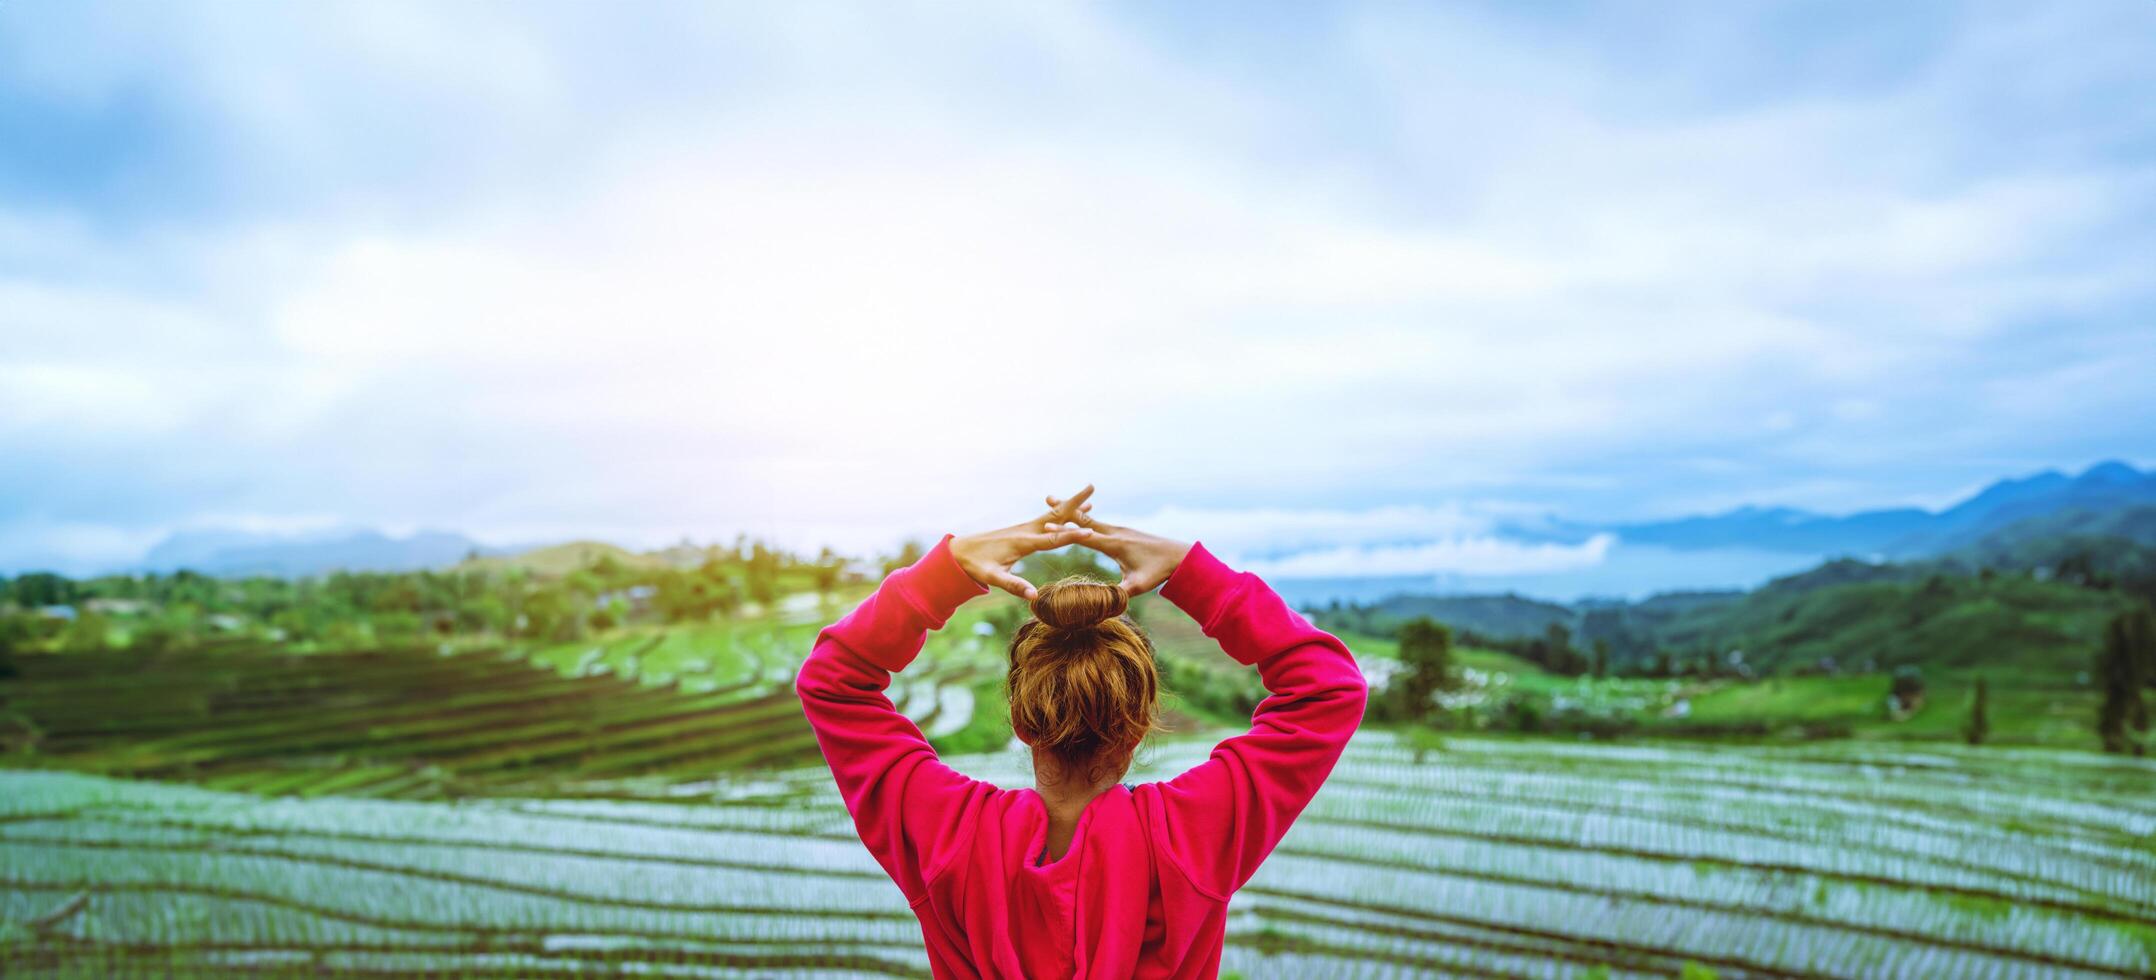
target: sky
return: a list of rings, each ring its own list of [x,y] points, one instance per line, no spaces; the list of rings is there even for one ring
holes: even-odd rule
[[[854,551],[1009,523],[1089,481],[1103,518],[1201,539],[1277,571],[1521,575],[1596,567],[1614,543],[1526,541],[1504,530],[1523,515],[1615,522],[1774,504],[1826,511],[1947,503],[2000,476],[2156,456],[2147,378],[2156,356],[2156,4],[2135,0],[2047,4],[863,4],[233,3],[0,3],[0,570],[121,567],[174,530],[450,529],[495,545],[595,537],[641,546],[751,534]]]

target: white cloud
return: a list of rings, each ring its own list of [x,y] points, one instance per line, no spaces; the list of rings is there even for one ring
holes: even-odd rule
[[[1285,567],[1529,570],[1599,561],[1607,545],[1528,545],[1501,536],[1490,504],[1435,504],[1535,487],[1608,516],[1786,490],[1774,503],[1858,504],[1933,448],[2058,447],[2053,431],[2140,390],[2130,372],[2089,365],[2144,349],[2091,325],[2088,348],[2003,358],[2064,314],[2101,322],[2156,290],[2135,249],[2103,249],[2156,194],[2146,170],[2099,159],[1965,169],[1956,153],[1989,132],[1954,111],[2012,45],[1978,30],[1897,83],[1833,98],[1807,94],[1701,110],[1661,96],[1696,80],[1630,77],[1575,53],[1593,38],[1509,33],[1474,17],[1381,10],[1307,49],[1335,61],[1316,87],[1186,58],[1097,6],[668,8],[625,19],[565,8],[364,4],[56,20],[1,77],[88,106],[146,82],[198,115],[217,194],[259,186],[264,199],[194,227],[111,226],[0,198],[0,436],[103,475],[148,452],[177,469],[178,514],[69,514],[56,495],[15,506],[61,521],[185,523],[219,513],[460,529],[497,542],[589,532],[645,543],[748,529],[860,549],[1025,511],[1042,491],[1097,481],[1105,502]]]
[[[1501,576],[1540,575],[1586,569],[1602,564],[1616,540],[1612,535],[1598,534],[1579,544],[1527,543],[1487,535],[1400,545],[1344,546],[1305,552],[1283,558],[1246,562],[1248,569],[1271,578],[1307,578],[1419,575]]]
[[[1528,576],[1591,568],[1604,562],[1616,539],[1602,533],[1577,542],[1522,541],[1504,531],[1543,516],[1506,503],[1455,502],[1437,506],[1397,505],[1358,509],[1293,509],[1272,507],[1225,509],[1167,506],[1141,517],[1111,520],[1171,538],[1199,541],[1230,564],[1270,577],[1439,575],[1458,576]]]
[[[1158,534],[1206,540],[1210,546],[1247,554],[1305,550],[1334,545],[1387,543],[1416,538],[1454,538],[1488,533],[1496,523],[1491,513],[1459,503],[1439,505],[1393,505],[1359,510],[1266,508],[1218,509],[1168,505],[1136,520],[1112,520]]]
[[[118,527],[109,524],[42,520],[0,521],[0,555],[7,556],[0,568],[12,572],[34,570],[55,571],[65,574],[92,574],[133,563],[162,536],[158,530]]]

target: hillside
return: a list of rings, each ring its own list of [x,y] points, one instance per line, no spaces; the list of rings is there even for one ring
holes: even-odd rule
[[[2081,584],[2113,584],[2145,597],[2156,597],[2156,506],[2140,506],[2110,510],[2075,510],[2023,520],[1992,533],[1949,557],[1971,566],[2024,570]]]
[[[1989,534],[1965,549],[1965,553],[1975,556],[2011,557],[2017,548],[2048,543],[2114,539],[2146,547],[2156,547],[2156,505],[2136,505],[2115,509],[2078,508],[2015,522]]]
[[[583,540],[541,547],[509,555],[483,557],[466,559],[455,566],[457,570],[486,570],[499,571],[517,569],[541,575],[563,575],[607,559],[625,567],[658,569],[669,566],[663,558],[638,554],[621,547],[603,542]]]
[[[1774,583],[1732,603],[1700,609],[1674,618],[1654,637],[1662,647],[1682,651],[1742,652],[1742,660],[1758,671],[1786,671],[1830,665],[1846,670],[1873,670],[1916,664],[1927,668],[2012,667],[2048,674],[2086,670],[2108,620],[2132,601],[2122,595],[2016,575],[1982,576],[1927,575],[1912,579],[1904,566],[1879,566],[1877,575],[1829,566],[1825,578],[1813,572]]]
[[[2005,669],[2059,678],[2087,670],[2109,619],[2136,600],[2137,592],[2091,588],[2086,580],[2018,570],[1984,574],[1965,562],[1871,563],[1841,558],[1749,592],[1671,593],[1636,602],[1593,600],[1563,606],[1514,596],[1427,597],[1397,596],[1377,604],[1320,611],[1324,625],[1387,637],[1403,622],[1423,615],[1494,641],[1523,641],[1541,637],[1552,624],[1564,627],[1580,651],[1606,645],[1614,670],[1642,672],[1667,653],[1684,670],[1710,655],[1726,667],[1764,674],[1885,671],[1908,664],[1938,670]],[[2030,539],[2025,549],[2040,551],[2050,539]],[[2156,555],[2156,549],[2139,549],[2133,555]]]
[[[1572,629],[1579,616],[1572,607],[1511,594],[1476,596],[1431,596],[1395,595],[1373,604],[1359,605],[1345,615],[1353,616],[1355,630],[1378,635],[1390,635],[1402,622],[1424,616],[1434,618],[1455,628],[1491,637],[1523,637],[1540,635],[1553,623]]]

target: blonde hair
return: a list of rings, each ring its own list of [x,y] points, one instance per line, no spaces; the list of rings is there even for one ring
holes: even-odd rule
[[[1088,784],[1125,769],[1138,742],[1161,729],[1159,703],[1160,684],[1153,648],[1145,632],[1126,613],[1128,600],[1119,587],[1072,576],[1040,588],[1031,605],[1034,617],[1018,627],[1009,646],[1009,668],[1005,683],[1014,733],[1038,753],[1047,753],[1063,775],[1083,772]]]

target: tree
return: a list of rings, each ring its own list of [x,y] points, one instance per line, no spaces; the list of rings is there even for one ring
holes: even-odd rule
[[[2095,675],[2102,688],[2103,699],[2099,708],[2097,727],[2105,752],[2141,754],[2147,750],[2142,742],[2132,734],[2148,732],[2149,714],[2140,690],[2156,672],[2156,618],[2145,603],[2114,617],[2107,625],[2104,644],[2097,660]]]
[[[1021,577],[1038,586],[1074,575],[1098,582],[1114,583],[1119,576],[1110,566],[1103,564],[1097,552],[1086,548],[1070,546],[1059,550],[1039,552],[1028,556],[1015,569]]]
[[[818,593],[830,593],[836,588],[843,570],[844,560],[827,546],[823,546],[820,550],[812,569],[815,588]]]
[[[1606,640],[1596,639],[1593,645],[1593,651],[1592,674],[1597,679],[1602,679],[1608,677],[1609,657],[1609,645]]]
[[[1577,676],[1587,673],[1592,668],[1588,657],[1572,646],[1570,631],[1562,623],[1552,622],[1547,625],[1543,636],[1529,640],[1521,652],[1527,658],[1552,672],[1568,676]]]
[[[80,597],[80,588],[71,580],[57,574],[48,572],[30,572],[22,575],[9,582],[4,598],[10,598],[19,605],[32,608],[45,606],[74,604]]]
[[[751,552],[745,567],[745,584],[749,597],[755,602],[767,606],[776,600],[778,593],[779,557],[760,540],[751,543]]]
[[[83,609],[65,628],[62,635],[62,644],[65,649],[83,651],[104,649],[110,644],[110,623],[105,616]]]
[[[1889,712],[1897,716],[1906,716],[1922,705],[1926,691],[1925,682],[1920,670],[1915,665],[1906,665],[1895,670],[1892,676],[1888,700]]]
[[[882,564],[883,572],[885,576],[898,569],[911,566],[926,554],[926,550],[919,540],[910,538],[903,542],[899,552],[893,557],[885,559]]]
[[[1452,632],[1447,626],[1425,615],[1403,624],[1397,633],[1399,654],[1405,670],[1393,683],[1401,715],[1407,721],[1423,721],[1429,719],[1437,710],[1431,698],[1436,692],[1452,686]]]
[[[1985,678],[1979,677],[1975,681],[1969,720],[1963,734],[1970,745],[1981,745],[1986,739],[1990,731],[1988,721],[1988,686]]]
[[[2077,551],[2058,562],[2053,575],[2055,580],[2082,587],[2098,590],[2108,590],[2114,585],[2109,575],[2105,573],[2098,560],[2086,551]]]
[[[525,598],[521,610],[525,635],[544,640],[563,642],[581,639],[584,633],[585,623],[580,611],[581,603],[577,597],[563,589],[548,586],[538,588]]]

